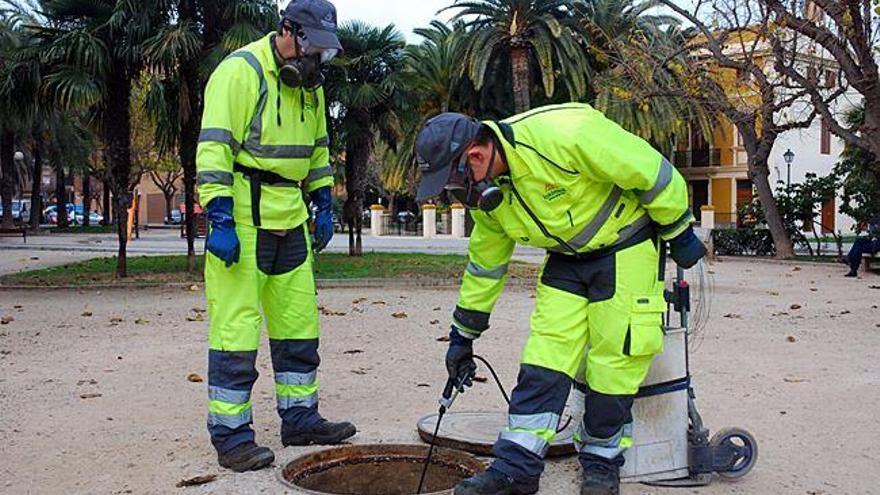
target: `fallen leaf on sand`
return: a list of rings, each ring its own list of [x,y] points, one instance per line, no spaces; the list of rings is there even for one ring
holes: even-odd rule
[[[436,340],[436,341],[441,342],[448,342],[450,341],[450,337],[447,335],[443,335],[445,336],[438,337]]]
[[[483,376],[474,376],[473,379],[473,381],[481,383],[485,383],[488,382],[488,378]]]
[[[201,289],[200,288],[199,286],[194,284],[189,287],[188,290],[192,292],[197,292]]]
[[[424,383],[421,383],[417,384],[417,387],[426,388],[426,387],[430,387],[430,384]]]
[[[872,285],[873,286],[869,286],[869,290],[870,289],[880,290],[880,286],[876,286]]]
[[[397,313],[393,313],[392,316],[393,317],[397,319],[403,319],[408,317],[407,313],[405,312],[395,312]]]
[[[806,379],[788,378],[784,378],[783,381],[787,383],[803,383],[808,382],[810,381]]]
[[[818,292],[818,289],[816,288],[810,288],[810,291],[813,292]]]
[[[802,309],[802,306],[799,304],[792,304],[790,307],[791,310],[798,310]]]
[[[143,318],[138,318],[135,320],[135,324],[138,325],[142,325],[150,323],[148,322],[150,321]]]
[[[6,315],[1,318],[0,319],[0,324],[6,325],[16,320],[13,317],[9,315]]]
[[[377,305],[386,305],[386,303],[385,301],[377,300],[378,301],[374,301],[370,304]]]
[[[192,316],[188,316],[186,319],[191,322],[199,322],[204,321],[204,317],[202,313],[196,313],[196,314]]]
[[[194,383],[202,383],[204,380],[202,376],[196,373],[190,373],[187,377],[187,381]]]
[[[205,313],[206,311],[206,309],[200,308],[192,308],[192,311],[196,313]]]
[[[368,371],[362,368],[360,369],[350,371],[354,374],[359,375],[366,375]]]
[[[359,298],[352,301],[352,304],[359,304],[367,300],[367,298],[362,298],[364,297],[360,298]]]
[[[788,336],[787,339],[788,342],[793,343],[797,341],[797,339],[793,336]]]
[[[24,307],[20,305],[16,305],[12,307],[15,308],[13,309],[19,310],[23,308]]]
[[[792,271],[796,272],[801,271],[801,267],[795,266],[797,267],[794,267]]]
[[[351,355],[363,353],[364,351],[360,349],[351,349],[353,350],[348,350],[343,352],[343,354]]]
[[[431,320],[429,323],[432,325],[436,325],[439,324],[439,320]]]
[[[779,293],[780,292],[771,290],[772,291],[768,291],[767,293],[772,296],[779,296]]]
[[[851,314],[851,311],[847,310],[844,310],[840,312],[840,315],[846,315]]]
[[[344,316],[347,314],[344,312],[338,312],[320,305],[319,309],[322,315],[329,316]]]
[[[185,479],[180,481],[175,486],[179,488],[186,487],[197,486],[209,483],[215,481],[219,475],[213,474],[209,475],[197,476],[189,479]]]
[[[92,317],[94,313],[86,311],[81,314],[82,317]]]
[[[736,319],[742,319],[742,316],[738,314],[729,313],[722,316],[725,318]]]
[[[102,393],[83,393],[79,395],[81,399],[92,399],[102,397]]]
[[[118,317],[114,317],[110,319],[110,323],[120,323],[124,321],[123,318]]]
[[[433,311],[440,311],[441,309],[441,307],[437,307],[433,308]]]

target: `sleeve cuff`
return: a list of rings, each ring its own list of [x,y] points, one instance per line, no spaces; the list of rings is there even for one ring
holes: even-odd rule
[[[695,222],[695,218],[689,208],[678,220],[668,225],[660,227],[660,234],[662,239],[668,241],[677,237]]]

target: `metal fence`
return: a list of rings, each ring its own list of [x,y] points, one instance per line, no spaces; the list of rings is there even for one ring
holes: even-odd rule
[[[408,219],[402,219],[399,217],[394,217],[384,213],[381,217],[381,229],[382,235],[395,236],[422,236],[422,221],[420,217],[412,217]]]

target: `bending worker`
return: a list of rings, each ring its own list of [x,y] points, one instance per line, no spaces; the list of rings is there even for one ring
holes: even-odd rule
[[[311,251],[325,248],[333,234],[331,195],[333,176],[329,163],[328,138],[320,66],[342,50],[336,35],[336,12],[334,6],[325,0],[294,0],[283,12],[278,31],[232,53],[216,69],[208,82],[197,160],[200,201],[206,206],[210,229],[208,236],[205,275],[208,312],[210,317],[209,352],[209,404],[208,429],[221,466],[240,472],[268,467],[275,459],[272,450],[256,445],[252,423],[251,391],[258,374],[255,367],[264,311],[269,338],[283,445],[335,444],[355,434],[353,424],[326,422],[318,412],[317,380],[319,323]],[[309,213],[300,187],[306,189],[316,210],[314,246],[306,226]]]
[[[446,364],[451,381],[469,386],[474,365],[472,344],[489,326],[490,313],[504,286],[508,267],[516,242],[548,250],[538,283],[536,304],[516,386],[512,394],[507,426],[493,447],[495,460],[487,471],[458,484],[455,495],[518,495],[535,493],[544,466],[543,459],[556,432],[573,380],[587,383],[586,412],[575,437],[584,471],[582,495],[617,494],[624,450],[631,444],[633,398],[646,375],[654,355],[663,351],[662,314],[666,308],[660,263],[663,241],[670,241],[672,257],[680,266],[693,267],[706,252],[694,233],[685,180],[666,159],[646,142],[624,130],[585,103],[542,107],[500,122],[479,122],[461,114],[441,114],[428,122],[418,136],[416,149],[422,170],[419,200],[439,195],[442,191],[473,210],[474,227],[469,246],[469,260],[454,313]]]

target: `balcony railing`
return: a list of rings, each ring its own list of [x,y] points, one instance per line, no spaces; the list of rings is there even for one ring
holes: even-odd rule
[[[696,150],[676,151],[674,157],[676,167],[681,168],[712,167],[721,166],[721,149],[706,149],[704,150]]]

